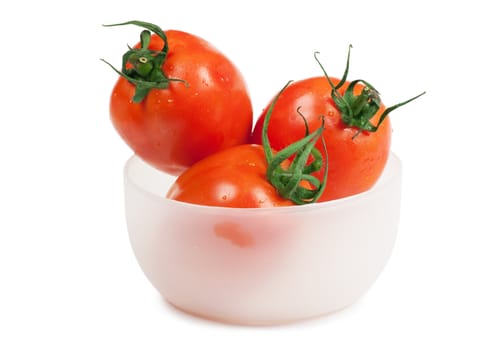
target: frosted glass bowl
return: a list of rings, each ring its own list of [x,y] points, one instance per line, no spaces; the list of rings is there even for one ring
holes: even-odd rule
[[[402,167],[397,155],[391,154],[382,176],[372,189],[361,194],[329,202],[290,207],[247,209],[211,207],[184,203],[164,198],[165,194],[175,178],[153,168],[136,156],[131,156],[124,168],[126,216],[130,242],[138,262],[151,283],[168,302],[189,313],[221,322],[252,325],[268,325],[292,322],[333,312],[352,304],[364,294],[379,276],[390,256],[396,237],[399,219]]]

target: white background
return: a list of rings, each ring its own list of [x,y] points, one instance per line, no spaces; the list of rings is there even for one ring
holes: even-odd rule
[[[0,12],[1,53],[0,174],[0,349],[374,349],[500,349],[500,291],[499,156],[500,148],[499,81],[498,12],[493,2],[480,0],[447,2],[327,1],[246,2],[196,1],[104,1],[96,2],[16,1]],[[123,209],[122,166],[131,153],[115,132],[108,118],[108,98],[117,75],[98,59],[105,58],[118,66],[127,44],[137,43],[138,27],[103,28],[100,24],[120,22],[133,19],[149,21],[168,28],[185,30],[204,37],[228,55],[239,66],[247,80],[256,114],[286,81],[321,74],[312,56],[315,50],[331,75],[342,75],[348,44],[353,44],[350,78],[365,78],[378,88],[386,105],[396,103],[425,90],[428,94],[393,114],[393,149],[404,162],[404,187],[400,229],[393,254],[381,277],[360,301],[348,309],[326,317],[287,326],[254,328],[224,325],[194,318],[165,304],[140,271],[129,246]]]

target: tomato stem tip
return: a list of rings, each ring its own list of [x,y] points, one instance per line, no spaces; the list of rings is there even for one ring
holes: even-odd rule
[[[269,122],[274,108],[277,101],[283,92],[291,83],[290,80],[281,90],[270,105],[265,116],[262,133],[262,143],[268,165],[266,175],[268,180],[276,189],[283,198],[289,199],[296,204],[300,205],[312,203],[316,202],[320,197],[324,191],[326,184],[328,172],[328,157],[326,149],[326,145],[322,135],[324,128],[324,116],[320,117],[322,121],[321,126],[312,133],[309,133],[308,123],[300,112],[300,107],[297,111],[304,121],[306,129],[306,134],[304,138],[296,142],[289,145],[278,152],[274,153],[270,145],[270,141],[268,135]],[[314,146],[321,137],[321,139],[326,157],[326,161],[324,163],[321,153]],[[312,173],[319,171],[322,167],[325,164],[325,169],[322,181],[318,180]],[[283,168],[282,163],[293,156],[293,160],[287,168]],[[310,185],[311,186],[304,186],[304,182]],[[308,160],[312,157],[312,161]]]
[[[343,123],[349,127],[353,127],[358,129],[352,138],[357,137],[362,131],[372,132],[376,132],[389,113],[402,106],[416,99],[425,94],[424,92],[403,102],[394,105],[385,109],[375,125],[370,121],[380,109],[382,105],[379,92],[367,81],[360,79],[354,80],[349,83],[343,95],[338,90],[346,83],[349,70],[350,56],[352,45],[349,45],[346,66],[342,77],[336,85],[332,82],[328,74],[318,58],[319,51],[314,53],[314,57],[321,69],[331,87],[331,97],[335,103],[340,112]],[[356,85],[362,83],[364,86],[360,94],[354,94],[354,89]]]
[[[168,51],[168,41],[165,32],[158,26],[154,24],[141,21],[134,20],[116,24],[102,25],[108,27],[127,25],[135,25],[146,29],[140,33],[140,48],[134,48],[128,47],[129,51],[124,54],[122,58],[122,66],[120,71],[105,60],[102,60],[112,68],[117,73],[128,81],[136,86],[135,93],[131,100],[135,103],[142,102],[151,89],[167,89],[172,81],[187,83],[183,79],[170,78],[166,76],[163,70],[163,64],[166,59]],[[163,46],[160,51],[150,50],[149,46],[151,39],[151,32],[159,36],[163,42]]]

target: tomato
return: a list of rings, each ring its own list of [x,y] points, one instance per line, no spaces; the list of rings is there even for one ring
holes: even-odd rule
[[[388,113],[398,107],[411,101],[416,97],[387,109],[381,102],[375,89],[365,81],[353,81],[352,84],[346,80],[348,69],[347,67],[342,79],[328,76],[324,70],[325,75],[304,79],[290,84],[276,101],[268,129],[268,136],[271,147],[278,150],[303,137],[305,129],[304,118],[307,122],[308,128],[312,131],[318,128],[322,122],[319,117],[323,117],[324,127],[323,137],[326,145],[325,149],[319,148],[324,155],[328,153],[328,170],[326,187],[319,201],[327,201],[361,193],[371,188],[380,176],[386,164],[390,151],[392,131]],[[262,128],[269,106],[267,106],[257,120],[252,137],[252,143],[262,143]],[[357,114],[349,120],[345,115],[351,112]],[[320,172],[316,176],[321,177],[326,175]]]
[[[141,35],[141,42],[123,56],[122,71],[116,70],[120,75],[112,91],[110,102],[110,113],[112,122],[118,133],[135,153],[144,160],[155,167],[170,174],[177,175],[196,162],[215,152],[240,144],[249,143],[253,121],[253,111],[247,87],[242,75],[235,65],[223,54],[202,38],[185,32],[174,30],[163,31],[155,25],[143,22],[132,21],[116,25],[132,24],[147,28]]]
[[[267,164],[262,145],[245,144],[227,149],[212,155],[202,160],[191,167],[178,178],[167,194],[168,198],[186,202],[213,206],[246,208],[257,207],[269,207],[294,205],[291,200],[282,198],[266,177]]]
[[[361,133],[353,138],[357,132],[356,128],[346,126],[342,121],[339,110],[331,98],[331,88],[325,77],[314,77],[293,83],[284,92],[276,104],[272,119],[269,125],[269,139],[273,148],[280,149],[302,137],[305,132],[304,123],[297,110],[305,117],[311,130],[315,130],[319,125],[320,121],[318,116],[325,116],[325,130],[323,135],[329,160],[329,171],[326,189],[319,201],[332,200],[362,192],[370,188],[379,177],[387,161],[390,148],[391,136],[390,120],[386,120],[381,126],[376,133]],[[252,142],[261,143],[261,139],[263,115],[267,112],[267,106],[262,115],[258,119],[254,130]],[[329,78],[335,83],[339,79]],[[362,88],[358,85],[357,91]]]

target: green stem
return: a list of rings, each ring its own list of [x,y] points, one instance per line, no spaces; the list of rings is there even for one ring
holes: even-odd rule
[[[131,48],[122,56],[122,66],[121,71],[112,66],[109,62],[101,59],[120,75],[136,86],[135,93],[132,100],[135,103],[141,103],[151,89],[165,89],[169,87],[170,82],[174,81],[187,83],[180,79],[172,78],[168,78],[163,71],[163,64],[166,59],[168,51],[168,42],[164,31],[158,26],[151,23],[134,20],[117,24],[105,25],[103,26],[108,27],[127,25],[136,25],[146,29],[141,32],[140,39],[140,47],[136,49]],[[151,39],[151,32],[159,36],[163,42],[163,46],[160,51],[150,50],[149,46]]]
[[[280,91],[270,105],[264,119],[262,134],[262,143],[268,166],[266,176],[268,180],[277,190],[282,197],[288,199],[299,205],[316,202],[324,191],[326,184],[328,172],[328,155],[326,151],[326,145],[322,136],[324,128],[324,117],[322,117],[322,123],[320,127],[312,133],[309,133],[309,129],[306,121],[302,114],[297,110],[303,119],[306,127],[306,134],[304,138],[296,142],[289,145],[275,154],[271,148],[268,133],[269,122],[276,103],[278,99],[291,82],[288,82]],[[315,143],[321,138],[327,161],[323,162],[322,154],[315,147]],[[325,170],[322,181],[319,181],[316,177],[310,174],[321,169],[324,162]],[[282,163],[294,155],[294,157],[291,163],[287,169],[282,168]],[[312,188],[307,188],[303,186],[304,182],[308,183]],[[312,161],[308,162],[312,158]]]
[[[403,102],[394,105],[384,110],[376,125],[372,124],[371,120],[381,107],[381,101],[379,93],[372,85],[364,80],[360,79],[350,82],[345,91],[344,96],[337,90],[346,83],[349,69],[350,53],[352,46],[350,44],[348,52],[346,67],[342,78],[337,85],[334,85],[326,71],[317,56],[318,52],[314,54],[315,59],[320,66],[332,89],[331,94],[333,100],[340,111],[342,120],[347,127],[354,127],[358,129],[353,138],[357,137],[362,131],[376,132],[389,113],[402,106],[412,101],[425,94],[424,92]],[[354,87],[361,82],[365,86],[359,95],[354,95]]]

